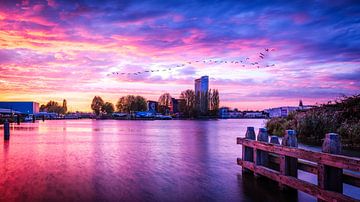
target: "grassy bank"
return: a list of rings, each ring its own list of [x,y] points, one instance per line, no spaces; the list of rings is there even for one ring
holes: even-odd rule
[[[320,145],[326,133],[333,132],[340,134],[344,148],[360,150],[360,94],[349,97],[345,97],[340,100],[317,107],[306,111],[298,111],[294,112],[285,118],[272,118],[265,124],[271,134],[282,136],[285,129],[293,129],[297,131],[299,141],[304,143],[316,145]]]

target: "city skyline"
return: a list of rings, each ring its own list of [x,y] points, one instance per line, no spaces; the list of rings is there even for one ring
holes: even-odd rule
[[[182,90],[193,89],[195,79],[208,74],[211,88],[219,89],[221,106],[227,106],[241,110],[249,109],[258,110],[280,106],[296,106],[301,98],[305,104],[325,103],[343,95],[351,95],[359,93],[360,85],[360,41],[357,30],[360,6],[349,2],[326,2],[308,3],[279,1],[270,3],[258,2],[243,4],[232,1],[225,1],[209,4],[200,1],[189,4],[182,4],[176,1],[167,2],[147,1],[136,2],[128,1],[81,1],[76,2],[51,0],[43,1],[12,1],[4,0],[0,5],[0,101],[23,101],[28,100],[44,103],[50,100],[60,101],[65,98],[69,104],[69,110],[90,111],[91,99],[96,95],[115,103],[119,97],[129,94],[141,95],[150,100],[157,100],[162,93],[168,92],[174,97],[178,97]],[[161,71],[138,75],[113,75],[112,72],[142,72],[152,69],[168,70],[172,71]],[[244,61],[249,58],[245,67],[230,61]],[[250,63],[261,62],[261,69]],[[259,59],[259,53],[265,53],[264,59]],[[220,63],[208,62],[211,61],[229,61]]]

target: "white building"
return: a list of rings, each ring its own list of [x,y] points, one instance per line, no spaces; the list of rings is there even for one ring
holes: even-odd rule
[[[271,108],[269,109],[263,110],[268,113],[270,118],[279,117],[287,117],[290,113],[299,109],[299,107],[284,106],[284,107]]]

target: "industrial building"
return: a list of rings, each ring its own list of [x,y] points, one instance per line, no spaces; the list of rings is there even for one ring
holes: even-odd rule
[[[1,103],[0,101],[0,109],[1,107],[2,111],[6,111],[11,113],[30,114],[34,114],[39,112],[39,103],[30,101],[28,102],[13,102],[9,101],[9,102],[2,101]]]

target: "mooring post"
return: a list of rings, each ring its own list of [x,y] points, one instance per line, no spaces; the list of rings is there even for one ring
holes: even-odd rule
[[[6,119],[4,123],[4,140],[9,140],[10,138],[10,124],[7,119]]]
[[[297,178],[298,174],[298,170],[297,165],[298,159],[296,158],[290,157],[283,155],[281,155],[280,158],[280,173],[283,175],[287,176],[291,176]],[[282,145],[288,147],[292,147],[297,148],[298,146],[298,144],[295,130],[286,130],[285,133],[285,135],[282,140]],[[280,183],[280,188],[282,189],[287,188],[281,184]]]
[[[253,152],[254,152],[253,148],[249,147],[243,145],[242,148],[242,157],[244,161],[247,161],[254,162],[253,156],[254,156]],[[255,134],[254,127],[247,127],[247,130],[245,135],[245,139],[255,140]],[[250,170],[243,168],[242,171],[245,172],[250,172]]]
[[[342,180],[343,170],[340,168],[333,167],[321,164],[319,165],[318,166],[318,186],[323,189],[341,193],[343,192],[343,187]],[[335,133],[327,133],[324,141],[322,145],[322,152],[326,153],[335,154],[341,154],[341,139],[339,135]]]
[[[32,115],[32,121],[34,124],[36,119],[35,115]]]
[[[42,116],[42,120],[44,123],[45,119],[45,115]]]
[[[268,166],[268,153],[264,151],[256,149],[256,160],[255,164],[257,165],[266,166],[264,167]],[[257,141],[265,142],[268,143],[269,141],[269,137],[266,128],[259,128],[259,131],[257,137]]]
[[[17,125],[20,125],[20,114],[17,114]]]

